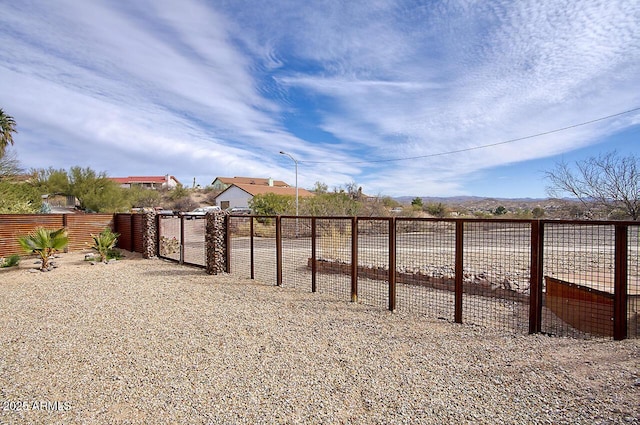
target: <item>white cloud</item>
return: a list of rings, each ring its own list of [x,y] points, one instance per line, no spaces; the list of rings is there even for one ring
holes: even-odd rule
[[[465,149],[552,130],[638,106],[640,65],[640,2],[636,0],[557,2],[513,1],[427,3],[420,5],[407,1],[344,2],[327,0],[322,2],[266,1],[256,8],[254,2],[149,1],[120,4],[104,1],[82,2],[63,0],[54,4],[9,4],[0,18],[0,78],[3,82],[3,107],[17,117],[21,134],[16,146],[23,162],[67,166],[73,160],[118,174],[137,174],[141,168],[148,172],[196,175],[200,181],[223,175],[292,176],[292,165],[276,153],[283,149],[304,162],[300,176],[301,186],[310,187],[317,179],[334,186],[354,180],[390,194],[463,193],[469,179],[492,167],[556,155],[595,143],[635,122],[633,115],[540,138],[478,150],[401,162],[358,163],[366,159],[410,158]]]

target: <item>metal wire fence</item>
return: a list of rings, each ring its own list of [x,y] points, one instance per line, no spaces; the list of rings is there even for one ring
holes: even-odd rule
[[[384,308],[415,311],[433,317],[522,333],[533,332],[580,337],[638,337],[638,281],[640,238],[638,225],[631,223],[510,220],[323,217],[230,217],[232,255],[231,270],[241,276],[255,278],[263,282],[331,294],[338,299],[355,301]]]
[[[628,226],[628,241],[627,264],[628,268],[627,283],[627,298],[628,302],[627,311],[627,319],[628,323],[627,334],[628,338],[640,338],[640,225]]]
[[[309,260],[312,256],[311,235],[312,226],[310,218],[282,218],[281,224],[282,234],[282,282],[283,286],[306,289],[310,289],[311,271],[309,267]]]
[[[531,244],[531,222],[503,221],[485,221],[464,222],[463,279],[463,292],[474,296],[465,296],[462,310],[464,322],[487,326],[491,326],[528,332],[528,323],[530,284]]]
[[[439,318],[453,321],[455,317],[454,283],[456,238],[455,223],[450,221],[440,221],[401,219],[397,221],[396,244],[396,269],[398,274],[397,293],[397,308],[431,315]]]
[[[352,259],[352,218],[316,218],[316,249],[316,290],[321,293],[331,294],[341,300],[350,300],[352,292],[352,280],[350,275]]]

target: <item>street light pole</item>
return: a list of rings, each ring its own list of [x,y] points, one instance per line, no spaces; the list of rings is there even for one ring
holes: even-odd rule
[[[295,178],[296,198],[296,218],[299,214],[299,210],[298,193],[298,161],[291,155],[290,154],[283,151],[278,152],[283,155],[287,156],[292,160],[294,161],[295,167]]]

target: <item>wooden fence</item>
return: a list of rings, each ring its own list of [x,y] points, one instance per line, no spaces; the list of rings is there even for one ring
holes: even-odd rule
[[[140,214],[116,214],[114,217],[114,231],[120,234],[117,245],[119,248],[134,252],[143,252],[143,225],[144,215]]]
[[[91,234],[98,234],[107,227],[121,234],[118,247],[126,250],[141,252],[142,242],[142,215],[131,214],[17,214],[2,214],[0,218],[0,257],[5,257],[14,254],[24,254],[18,242],[18,237],[25,235],[40,226],[52,229],[64,227],[68,229],[69,243],[66,251],[77,251],[82,250],[93,244]]]

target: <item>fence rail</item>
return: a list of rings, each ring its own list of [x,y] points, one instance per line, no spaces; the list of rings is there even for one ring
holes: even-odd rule
[[[338,298],[388,308],[414,311],[443,319],[511,330],[520,333],[540,333],[585,337],[637,338],[640,289],[638,249],[640,224],[633,222],[453,219],[368,218],[354,217],[229,216],[230,273],[273,284],[332,294]]]

